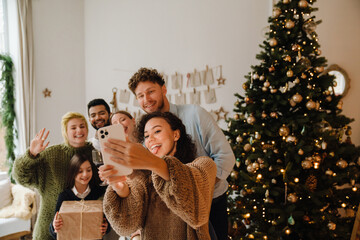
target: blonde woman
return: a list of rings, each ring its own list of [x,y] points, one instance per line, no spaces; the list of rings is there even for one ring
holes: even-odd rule
[[[33,240],[43,240],[52,239],[49,230],[49,225],[52,221],[58,196],[65,188],[66,175],[69,168],[69,163],[73,155],[80,153],[86,153],[90,156],[93,147],[90,143],[86,141],[88,136],[88,126],[85,118],[82,114],[74,112],[68,112],[62,117],[61,126],[64,143],[48,147],[49,143],[47,139],[49,132],[44,129],[40,130],[32,140],[25,154],[15,160],[13,170],[13,176],[17,183],[28,187],[37,189],[41,198],[40,207],[33,234]]]

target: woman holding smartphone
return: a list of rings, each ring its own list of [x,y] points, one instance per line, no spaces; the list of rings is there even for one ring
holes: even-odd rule
[[[104,213],[116,232],[122,235],[128,235],[141,228],[141,239],[210,239],[208,222],[216,173],[216,165],[210,157],[199,157],[195,159],[195,146],[192,142],[190,136],[186,134],[185,127],[180,120],[174,114],[157,112],[145,115],[141,119],[138,126],[139,141],[144,140],[145,148],[140,144],[111,139],[105,144],[107,152],[111,154],[114,161],[134,169],[133,173],[129,177],[117,176],[113,166],[107,165],[100,167],[100,175],[110,183],[104,198]]]

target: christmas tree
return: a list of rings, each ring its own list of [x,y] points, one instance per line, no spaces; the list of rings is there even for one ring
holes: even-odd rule
[[[312,14],[317,9],[313,7],[315,0],[281,0],[274,6],[273,14],[268,20],[270,27],[265,40],[260,46],[262,50],[256,57],[261,63],[251,67],[252,71],[245,77],[247,81],[243,85],[245,96],[237,95],[233,118],[228,119],[228,128],[225,132],[236,156],[236,164],[229,178],[229,204],[228,208],[231,239],[350,239],[356,213],[360,198],[358,187],[360,173],[359,160],[360,148],[351,143],[351,128],[349,124],[354,120],[341,115],[342,107],[341,95],[336,95],[334,91],[336,84],[333,76],[325,73],[326,59],[321,56],[316,29],[319,23]]]

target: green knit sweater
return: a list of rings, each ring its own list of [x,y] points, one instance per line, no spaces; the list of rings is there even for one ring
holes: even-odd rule
[[[40,195],[40,207],[33,234],[33,240],[43,240],[52,239],[52,238],[49,232],[49,224],[53,220],[56,203],[59,195],[65,188],[65,183],[70,160],[75,153],[86,152],[91,156],[91,152],[93,148],[92,143],[86,143],[85,147],[75,148],[65,144],[55,145],[47,148],[36,157],[32,157],[29,153],[29,148],[26,153],[15,160],[13,170],[13,176],[17,183],[28,187],[37,189]]]

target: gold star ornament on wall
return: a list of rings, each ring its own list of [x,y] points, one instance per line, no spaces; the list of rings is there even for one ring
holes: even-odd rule
[[[228,112],[223,109],[223,107],[220,107],[219,110],[215,111],[216,116],[217,114],[217,119],[220,120],[222,119],[227,120],[227,116]]]
[[[47,88],[46,87],[44,91],[43,89],[44,98],[49,97],[51,97],[51,91]]]

